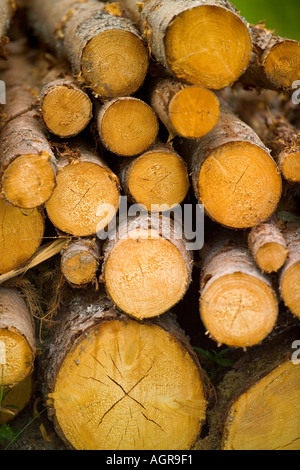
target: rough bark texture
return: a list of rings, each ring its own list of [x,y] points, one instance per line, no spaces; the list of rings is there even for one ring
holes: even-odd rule
[[[2,131],[0,137],[0,172],[2,191],[7,199],[15,205],[24,208],[32,208],[42,205],[51,196],[55,183],[56,160],[44,131],[42,120],[39,114],[37,105],[38,87],[38,81],[35,76],[35,69],[30,63],[30,55],[23,44],[13,43],[11,49],[11,54],[7,62],[2,76],[7,88],[7,104],[3,107],[2,124]],[[31,175],[27,173],[27,166],[32,164],[36,169],[36,179]],[[20,165],[16,162],[19,156],[26,160],[26,164]],[[19,171],[16,167],[20,166]]]
[[[249,234],[248,241],[249,248],[256,262],[262,271],[270,273],[273,272],[277,272],[284,264],[288,255],[287,244],[278,224],[277,224],[275,220],[260,225],[252,229]]]
[[[148,66],[148,59],[145,51],[143,54],[144,45],[137,30],[129,20],[110,14],[105,8],[105,4],[92,0],[79,1],[75,0],[48,0],[42,3],[38,0],[28,3],[29,19],[35,30],[42,40],[54,50],[60,59],[67,58],[71,64],[74,74],[82,79],[86,86],[102,97],[110,97],[133,93],[142,85]],[[129,53],[133,51],[124,50],[125,57],[120,62],[117,56],[115,65],[110,64],[110,57],[103,57],[103,68],[96,56],[89,61],[85,56],[85,50],[93,40],[102,34],[114,30],[119,30],[135,37],[137,42],[140,41],[140,53],[137,57],[144,60],[136,64],[137,73],[130,71],[130,65],[125,61],[130,58]],[[121,69],[121,74],[128,75],[128,82],[124,89],[111,89],[112,83],[105,83],[106,76],[104,69],[109,65]],[[120,56],[122,54],[122,42],[118,44]]]
[[[300,42],[282,38],[275,35],[269,29],[268,31],[262,23],[256,26],[252,25],[250,29],[253,43],[253,52],[251,61],[249,66],[245,73],[240,79],[245,85],[256,88],[264,88],[287,92],[292,91],[292,86],[294,81],[300,78],[299,72],[300,54]],[[276,52],[276,49],[283,47],[282,52]]]
[[[102,292],[92,296],[85,294],[76,296],[70,305],[65,306],[59,317],[59,323],[55,329],[45,359],[46,367],[44,385],[44,394],[47,401],[49,417],[53,420],[57,431],[69,447],[74,448],[75,443],[69,441],[62,428],[65,425],[61,423],[61,409],[56,407],[60,397],[57,388],[60,379],[59,372],[69,354],[86,338],[91,338],[92,342],[93,331],[101,335],[102,341],[105,342],[105,334],[109,334],[110,326],[118,322],[120,331],[133,323],[126,315],[114,309],[112,304]],[[151,328],[159,327],[173,338],[174,345],[183,348],[196,366],[198,377],[194,379],[203,381],[203,390],[207,391],[205,378],[195,353],[192,349],[186,336],[176,323],[172,315],[167,315],[162,318],[140,323],[134,322],[142,329],[147,326]],[[123,382],[124,390],[129,387],[126,381],[131,379],[127,370],[120,371],[121,363],[119,363],[120,357],[125,351],[119,351],[119,356],[111,357],[112,363],[108,362],[108,375],[113,377],[109,386],[113,388],[117,381]],[[93,445],[93,449],[110,449],[117,429],[109,435],[101,434],[101,429],[104,424],[104,416],[100,423],[90,421],[84,426],[89,428],[92,436],[94,426],[99,439]],[[96,354],[97,363],[102,365],[102,375],[106,364],[105,351],[100,348]],[[135,336],[127,338],[128,354],[131,349],[130,357],[134,358]],[[122,409],[124,419],[130,419],[131,407],[130,401]],[[105,414],[106,421],[118,408],[118,403],[122,396]],[[181,422],[174,408],[174,424],[172,424],[172,431],[175,435],[177,431],[177,422]],[[138,439],[139,444],[127,444],[133,446],[132,449],[141,444],[145,431],[141,427]],[[90,370],[91,378],[98,382],[99,378],[98,373]],[[145,414],[149,413],[148,404],[144,403],[140,410]],[[154,363],[160,362],[153,354],[153,358],[149,358],[152,365],[148,372],[154,367]],[[84,352],[78,363],[80,367],[85,361]],[[139,370],[143,370],[142,356],[139,360]],[[68,428],[73,429],[72,419],[70,419]],[[101,387],[102,380],[107,380],[102,376],[98,385]],[[115,375],[121,372],[123,378],[119,378]],[[201,428],[201,419],[199,425],[199,433]],[[114,338],[118,343],[118,335]],[[88,448],[87,443],[82,448]],[[143,420],[147,427],[147,420]],[[125,432],[124,439],[128,439]],[[134,366],[135,360],[129,370]],[[79,411],[74,409],[74,414]],[[142,343],[138,348],[143,347]]]
[[[241,358],[225,376],[217,388],[217,395],[218,399],[215,406],[208,412],[208,420],[210,431],[208,437],[198,442],[197,449],[202,450],[274,450],[279,447],[282,451],[289,445],[294,445],[298,449],[299,428],[292,420],[297,416],[298,408],[292,399],[297,394],[299,371],[299,365],[292,365],[292,355],[295,351],[292,347],[293,343],[299,338],[299,326],[289,331],[285,331],[271,339],[266,340],[263,344],[252,348]],[[244,419],[240,418],[243,406],[241,399],[248,393],[252,391],[255,386],[261,391],[254,400],[249,394],[247,404],[244,408]],[[236,417],[239,417],[240,426],[233,435],[230,428],[235,425]],[[268,392],[268,388],[272,389],[274,400],[273,404],[269,396],[264,397],[264,392]],[[289,442],[287,437],[290,431],[298,437],[294,442]],[[285,368],[279,376],[270,376],[281,367]],[[292,377],[288,374],[294,369],[294,373]],[[257,401],[260,394],[261,400]],[[256,440],[252,439],[256,435]]]
[[[194,190],[199,202],[203,204],[209,216],[216,221],[229,228],[250,228],[266,220],[274,213],[281,196],[282,185],[279,170],[271,156],[270,152],[252,129],[238,118],[227,108],[223,106],[219,122],[210,133],[200,139],[183,139],[176,144],[179,153],[187,160]],[[262,167],[266,168],[262,172]]]
[[[234,82],[243,72],[248,64],[251,49],[250,36],[247,30],[246,22],[238,15],[237,11],[229,1],[225,0],[198,0],[194,1],[174,0],[163,1],[159,0],[149,0],[138,2],[135,0],[121,0],[120,3],[128,15],[140,28],[148,42],[149,48],[155,59],[177,76],[177,78],[182,79],[190,83],[207,86],[207,88],[222,88]],[[220,15],[231,15],[231,20],[235,19],[237,25],[239,24],[243,31],[244,38],[242,47],[243,51],[239,51],[241,58],[240,70],[236,71],[237,76],[226,77],[222,83],[214,83],[214,70],[211,74],[207,71],[207,77],[200,76],[200,74],[191,74],[189,68],[184,66],[177,68],[177,60],[172,57],[176,49],[171,43],[169,52],[167,41],[169,32],[180,16],[196,8],[197,7],[215,7]],[[204,27],[202,33],[206,39],[205,44],[206,50],[203,50],[204,46],[200,41],[201,46],[192,48],[190,51],[187,44],[186,52],[182,52],[182,58],[186,59],[186,54],[196,54],[203,51],[204,56],[214,54],[213,48],[207,49],[209,38],[213,41],[219,33],[218,26],[212,25],[212,32],[206,33],[206,23],[202,24],[199,20],[198,28]],[[193,39],[189,42],[194,43],[198,46],[197,27],[193,25],[195,27],[184,36],[176,38],[180,46],[181,41],[185,44],[185,37],[191,35]],[[227,56],[228,52],[225,47],[222,51],[225,60],[232,60]],[[220,78],[224,72],[224,66],[218,73]],[[222,49],[225,43],[220,41],[219,48]],[[224,21],[225,30],[227,26],[226,23],[227,17]],[[219,64],[215,63],[216,70]],[[186,24],[188,29],[191,24]]]
[[[1,0],[0,3],[0,57],[4,58],[7,56],[3,47],[7,42],[7,38],[5,37],[10,25],[16,6],[14,0]]]
[[[286,239],[289,252],[289,255],[286,263],[283,268],[280,278],[280,284],[281,294],[286,305],[294,315],[300,318],[300,230],[299,223],[293,223],[288,225],[287,229],[283,232]]]
[[[229,99],[236,113],[256,132],[267,147],[271,149],[273,158],[275,159],[284,178],[292,183],[296,183],[300,181],[300,141],[299,132],[284,115],[284,104],[281,103],[278,95],[273,92],[266,92],[260,95],[255,92],[246,92],[242,90],[238,90],[235,96],[231,93],[227,93]]]

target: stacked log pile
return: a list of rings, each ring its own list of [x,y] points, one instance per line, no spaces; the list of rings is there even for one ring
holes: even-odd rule
[[[0,78],[6,86],[6,101],[1,107],[0,175],[0,425],[13,420],[32,398],[32,382],[40,394],[52,425],[66,447],[79,450],[300,449],[299,364],[294,359],[292,345],[299,338],[300,298],[300,162],[299,109],[292,102],[293,83],[300,78],[300,43],[279,37],[261,25],[249,25],[230,2],[223,0],[120,0],[119,4],[89,0],[27,0],[16,13],[16,2],[0,1],[0,29],[1,51]],[[205,361],[216,349],[227,357],[227,366],[215,378]],[[187,206],[194,210],[201,205],[205,209],[201,227],[184,213]],[[192,250],[189,235],[194,230],[204,232],[204,242]],[[25,290],[30,284],[34,297]]]

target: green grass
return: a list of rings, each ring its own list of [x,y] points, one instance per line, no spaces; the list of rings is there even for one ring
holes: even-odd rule
[[[268,28],[275,31],[278,35],[300,41],[300,1],[298,0],[232,0],[232,2],[246,19],[249,23],[257,23],[262,20],[264,20]]]

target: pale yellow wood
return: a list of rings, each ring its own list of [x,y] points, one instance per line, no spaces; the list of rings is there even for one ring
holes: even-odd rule
[[[287,362],[278,367],[240,396],[231,406],[225,425],[225,429],[222,447],[223,450],[300,450],[300,365],[295,365],[291,362]]]
[[[55,407],[57,423],[66,438],[76,450],[180,450],[189,449],[197,438],[206,409],[203,387],[199,371],[191,357],[180,343],[161,327],[129,321],[105,321],[80,337],[69,352],[61,365],[56,381],[54,392],[49,395],[49,402]]]

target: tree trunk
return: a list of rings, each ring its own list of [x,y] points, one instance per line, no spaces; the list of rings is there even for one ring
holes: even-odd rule
[[[199,202],[203,204],[208,215],[214,220],[224,226],[239,229],[250,228],[265,221],[275,212],[281,196],[282,186],[280,174],[276,164],[272,158],[269,151],[260,140],[254,131],[227,109],[223,107],[219,122],[209,134],[200,139],[194,140],[187,140],[183,139],[177,144],[176,149],[188,162],[194,190]]]
[[[299,223],[290,224],[284,233],[284,235],[287,241],[287,245],[289,252],[288,259],[281,273],[280,280],[280,286],[281,294],[285,304],[296,317],[300,318],[300,228]]]
[[[156,139],[159,128],[158,120],[152,109],[143,101],[139,99],[131,97],[121,97],[109,101],[100,108],[97,117],[97,125],[100,139],[105,148],[117,155],[128,157],[137,155],[142,153],[149,149]]]
[[[246,246],[238,240],[225,239],[215,244],[204,260],[201,276],[200,301],[200,312],[202,320],[210,335],[217,343],[235,347],[247,348],[261,342],[273,329],[277,321],[278,307],[277,298],[270,281],[256,266],[250,255]]]
[[[138,322],[115,310],[107,299],[98,295],[98,301],[91,301],[79,297],[69,306],[65,308],[59,324],[54,333],[47,362],[45,381],[46,387],[45,391],[49,414],[60,436],[71,448],[79,450],[131,450],[190,449],[199,435],[206,413],[205,385],[200,365],[184,334],[178,327],[171,316],[167,315],[162,319],[151,322]]]
[[[248,238],[248,242],[249,248],[258,266],[263,272],[270,273],[279,271],[285,263],[288,255],[288,251],[286,241],[277,222],[272,220],[251,229]]]
[[[21,208],[30,209],[43,205],[50,197],[55,185],[56,160],[44,132],[42,121],[38,112],[37,103],[38,85],[34,76],[35,70],[30,64],[30,54],[16,43],[12,45],[12,53],[7,62],[2,78],[6,84],[7,94],[7,102],[3,109],[5,118],[0,138],[0,173],[2,192],[6,199],[14,205]]]
[[[145,207],[148,212],[160,212],[168,210],[181,203],[185,198],[189,189],[189,177],[187,167],[185,162],[179,155],[166,145],[158,145],[145,153],[133,159],[127,159],[119,164],[117,172],[120,180],[123,191],[129,198],[130,202],[139,204]]]
[[[220,107],[218,99],[212,91],[196,86],[188,86],[175,79],[169,78],[160,78],[150,84],[149,97],[149,101],[152,107],[171,135],[172,136],[179,136],[189,138],[198,138],[202,137],[212,130],[219,120]]]
[[[192,253],[188,251],[182,232],[182,227],[173,223],[171,219],[161,216],[160,215],[135,217],[120,224],[116,234],[106,244],[104,248],[104,259],[102,269],[103,280],[109,295],[117,306],[126,313],[138,319],[151,318],[166,312],[182,299],[190,285],[193,262]]]
[[[252,25],[250,28],[253,44],[253,52],[252,59],[248,68],[241,79],[243,83],[251,87],[271,89],[279,91],[290,92],[293,90],[293,83],[300,78],[300,43],[296,41],[279,37],[273,34],[272,31],[266,29],[264,25],[259,24],[256,26]]]
[[[74,287],[83,287],[96,281],[96,276],[100,260],[100,252],[99,245],[95,239],[89,238],[87,239],[79,239],[72,241],[62,253],[61,258],[61,271],[68,282]]]
[[[57,184],[50,199],[46,204],[46,210],[49,218],[54,225],[62,232],[78,237],[84,237],[93,235],[105,228],[111,220],[115,217],[119,204],[119,184],[118,179],[101,158],[96,154],[87,149],[86,145],[68,146],[58,164]]]
[[[136,92],[143,83],[148,69],[148,55],[147,50],[139,33],[129,20],[110,14],[105,8],[105,4],[94,0],[87,0],[83,2],[76,0],[45,0],[41,4],[40,0],[34,0],[28,3],[29,19],[34,29],[44,42],[54,50],[60,59],[67,58],[71,64],[74,74],[86,84],[95,94],[105,98],[110,98],[125,95],[130,95]]]
[[[299,133],[295,127],[291,124],[285,116],[277,96],[266,93],[262,95],[255,93],[239,91],[235,100],[236,113],[257,133],[266,146],[272,150],[272,156],[276,161],[282,174],[286,180],[292,183],[296,183],[300,182],[300,140]]]
[[[219,450],[299,450],[300,431],[299,426],[300,372],[300,364],[295,362],[293,358],[295,352],[294,342],[299,339],[299,327],[270,341],[266,341],[261,346],[252,348],[225,376],[224,380],[218,385],[217,392],[218,401],[208,417],[211,432],[207,438],[199,442],[197,447],[199,450],[207,448]]]
[[[7,273],[12,270],[20,267],[30,259],[35,253],[39,247],[42,241],[44,233],[44,218],[42,213],[37,209],[26,210],[15,207],[8,203],[2,198],[0,198],[0,274]]]
[[[1,381],[4,386],[8,387],[13,387],[23,381],[33,370],[36,349],[34,333],[34,325],[28,308],[24,300],[16,289],[9,289],[1,287],[0,292],[0,346],[2,354],[1,367]]]
[[[189,83],[211,89],[221,89],[234,83],[245,71],[251,56],[251,40],[247,24],[237,11],[228,1],[218,0],[145,0],[141,2],[134,0],[121,0],[120,4],[131,19],[138,24],[144,36],[147,40],[151,54],[173,74],[179,79]]]
[[[53,68],[44,79],[44,85],[40,93],[40,102],[41,112],[46,126],[50,132],[62,138],[65,138],[77,135],[86,128],[92,117],[92,103],[88,94],[78,85],[76,80],[71,75],[67,69],[65,70],[58,66]]]

